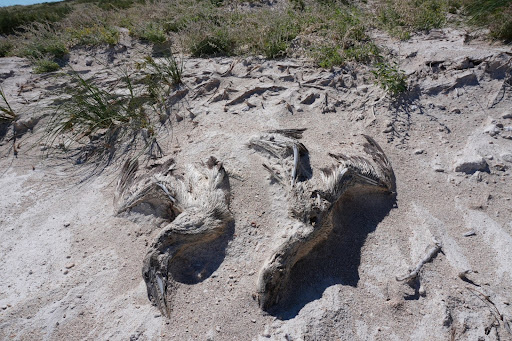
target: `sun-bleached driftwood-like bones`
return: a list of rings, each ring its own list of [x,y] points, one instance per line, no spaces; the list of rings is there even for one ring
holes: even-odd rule
[[[118,185],[118,196],[116,200],[118,213],[130,210],[150,210],[171,221],[160,232],[151,245],[144,259],[142,273],[147,287],[148,297],[160,310],[165,316],[169,317],[172,309],[171,300],[177,285],[170,271],[170,267],[174,260],[186,251],[188,253],[213,241],[223,234],[232,218],[229,208],[229,183],[227,175],[221,163],[211,156],[208,162],[199,166],[191,165],[187,167],[183,178],[173,175],[174,164],[172,160],[138,177],[138,166],[137,162],[126,164],[123,169],[121,178]]]
[[[342,202],[344,194],[348,191],[354,192],[365,187],[371,190],[395,193],[395,178],[391,164],[378,144],[369,136],[363,135],[363,147],[367,157],[328,153],[336,162],[331,168],[322,170],[320,177],[314,177],[309,165],[308,149],[299,141],[305,129],[288,129],[286,130],[274,130],[252,139],[248,146],[267,155],[270,164],[263,165],[270,173],[272,179],[283,186],[287,194],[289,223],[291,227],[284,241],[273,253],[263,266],[258,277],[257,298],[261,309],[267,310],[277,304],[289,284],[290,273],[293,266],[317,245],[328,237],[333,228],[332,218],[334,209]]]

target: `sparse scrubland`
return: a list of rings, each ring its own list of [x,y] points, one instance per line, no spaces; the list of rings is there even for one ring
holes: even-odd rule
[[[80,46],[114,45],[119,42],[119,28],[127,28],[132,36],[152,44],[161,44],[169,41],[181,51],[199,57],[263,54],[268,58],[281,58],[290,55],[311,57],[322,67],[329,67],[351,61],[369,63],[382,61],[383,56],[370,37],[370,32],[375,29],[383,29],[401,39],[408,39],[411,33],[449,26],[468,25],[474,29],[485,29],[493,40],[512,40],[512,2],[505,0],[425,0],[405,1],[401,0],[351,1],[317,0],[293,0],[269,7],[265,1],[161,0],[123,0],[109,1],[87,0],[69,0],[63,2],[26,6],[15,6],[0,9],[0,56],[14,55],[32,58],[39,67],[39,72],[53,71],[55,67],[51,62],[63,66],[68,49]]]

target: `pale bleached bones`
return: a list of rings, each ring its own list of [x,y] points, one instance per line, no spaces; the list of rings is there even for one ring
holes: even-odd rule
[[[331,169],[322,171],[320,179],[310,178],[312,174],[301,174],[300,159],[301,154],[305,156],[308,152],[305,146],[299,142],[305,129],[288,129],[286,130],[273,130],[252,139],[247,146],[258,151],[266,153],[273,166],[263,165],[287,192],[287,200],[289,205],[290,233],[265,263],[259,274],[256,295],[261,308],[267,310],[276,305],[289,285],[289,278],[291,270],[296,263],[310,252],[314,247],[327,238],[333,227],[332,220],[333,209],[349,189],[356,189],[360,186],[369,187],[375,190],[395,193],[395,178],[391,164],[378,144],[370,137],[365,135],[364,150],[372,161],[360,156],[350,156],[342,154],[327,154],[338,162]],[[289,176],[290,182],[284,180]],[[278,174],[284,174],[284,178]]]

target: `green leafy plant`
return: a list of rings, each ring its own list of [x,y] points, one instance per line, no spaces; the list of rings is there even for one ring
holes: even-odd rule
[[[353,60],[357,62],[363,62],[367,63],[375,59],[380,57],[380,52],[378,47],[372,42],[360,42],[344,50],[344,55],[347,60]]]
[[[48,57],[58,59],[62,59],[68,54],[68,50],[66,46],[63,42],[56,39],[42,39],[38,41],[37,40],[30,42],[23,50],[22,55],[26,57],[39,58],[47,56]]]
[[[376,64],[375,66],[375,70],[371,70],[376,79],[376,83],[378,84],[392,96],[396,97],[407,90],[407,79],[403,71],[401,71],[396,63],[391,64],[383,61]]]
[[[335,66],[342,65],[345,60],[342,56],[339,51],[339,47],[335,46],[324,46],[317,49],[313,54],[318,66],[329,69]]]

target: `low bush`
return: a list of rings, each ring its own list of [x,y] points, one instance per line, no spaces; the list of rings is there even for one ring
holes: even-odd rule
[[[163,25],[157,22],[151,22],[146,24],[141,27],[136,27],[131,30],[131,33],[135,36],[145,41],[157,44],[167,41],[167,36]]]
[[[272,24],[270,24],[266,33],[263,38],[263,44],[262,49],[266,57],[270,59],[285,57],[287,54],[287,50],[290,45],[290,43],[301,31],[301,24],[297,15],[296,12],[290,11],[276,19],[275,17]]]
[[[35,23],[29,26],[25,26],[25,32],[22,37],[27,38],[21,42],[20,50],[20,54],[25,57],[36,59],[47,58],[62,60],[69,52],[63,37],[55,28],[47,24]]]
[[[333,66],[337,66],[342,65],[345,61],[340,52],[340,48],[336,46],[325,46],[318,48],[313,52],[313,56],[317,63],[320,67],[329,69],[333,67]]]
[[[378,84],[392,96],[395,97],[399,95],[407,90],[407,79],[403,71],[401,71],[396,63],[391,63],[384,61],[376,63],[375,68],[372,72],[376,79],[376,83]]]
[[[39,74],[42,73],[54,72],[60,69],[60,65],[54,61],[47,59],[43,58],[41,59],[36,59],[34,62],[34,72]]]
[[[73,28],[68,31],[71,37],[71,44],[75,46],[87,46],[110,45],[116,45],[119,41],[119,31],[111,26],[98,24],[94,25],[80,28]]]
[[[212,33],[207,32],[203,33],[199,33],[197,37],[192,38],[190,49],[192,56],[197,57],[229,56],[234,54],[235,48],[235,40],[230,37],[229,33],[226,29],[218,29]]]
[[[0,57],[4,57],[8,55],[9,53],[13,48],[13,46],[12,42],[7,39],[4,39],[0,38]]]

